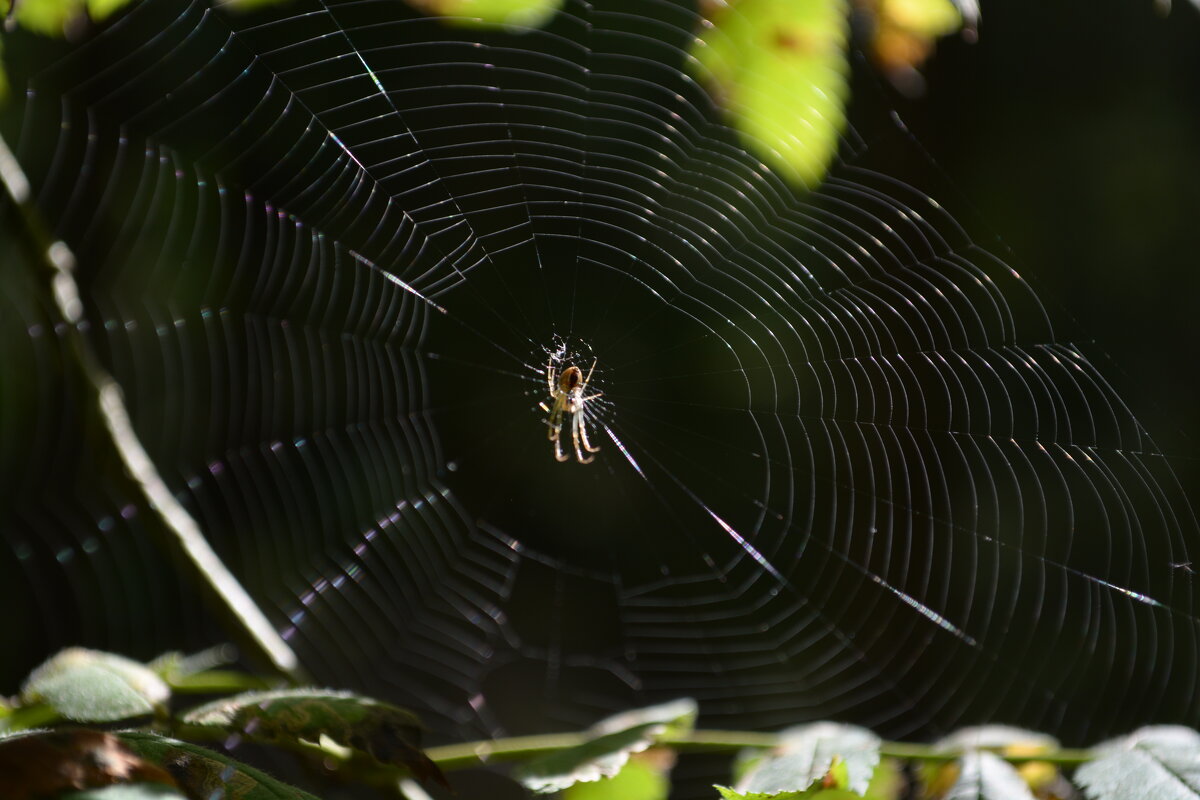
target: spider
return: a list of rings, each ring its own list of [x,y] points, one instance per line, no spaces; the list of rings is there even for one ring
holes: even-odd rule
[[[598,452],[600,448],[592,446],[588,440],[585,424],[584,407],[586,402],[603,394],[584,395],[597,361],[594,361],[585,378],[578,366],[570,366],[557,375],[552,357],[547,364],[548,389],[554,404],[549,408],[544,401],[538,405],[548,414],[548,439],[554,443],[554,455],[558,462],[568,461],[569,455],[562,452],[561,439],[562,420],[564,413],[572,415],[570,426],[576,460],[581,464],[592,463],[594,456],[584,457],[584,451],[591,453]]]

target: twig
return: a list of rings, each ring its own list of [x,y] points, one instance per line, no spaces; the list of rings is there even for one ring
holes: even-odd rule
[[[30,185],[13,153],[0,135],[0,180],[19,214],[20,227],[38,260],[50,270],[55,305],[66,325],[72,353],[95,394],[96,405],[117,452],[148,505],[172,535],[168,538],[202,582],[211,588],[253,646],[275,670],[294,682],[302,682],[304,675],[296,655],[208,543],[199,525],[171,492],[136,435],[118,384],[99,362],[80,331],[84,308],[74,276],[75,257],[65,242],[52,238],[34,208]]]
[[[426,755],[445,771],[475,767],[489,763],[517,761],[576,746],[587,741],[587,736],[577,733],[514,737],[435,747],[426,750]],[[656,744],[683,752],[734,752],[746,748],[771,748],[780,742],[776,734],[743,731],[699,730],[682,736],[661,739]],[[950,762],[962,757],[962,752],[937,749],[930,745],[885,741],[880,748],[880,755],[907,761]],[[1091,751],[1076,749],[1059,749],[1042,753],[1010,755],[997,751],[997,755],[1011,763],[1046,762],[1062,766],[1076,766],[1092,759]]]

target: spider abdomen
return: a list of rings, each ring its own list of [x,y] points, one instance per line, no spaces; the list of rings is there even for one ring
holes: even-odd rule
[[[580,369],[574,365],[564,370],[559,379],[559,387],[562,392],[570,392],[577,388],[582,382],[582,374]]]

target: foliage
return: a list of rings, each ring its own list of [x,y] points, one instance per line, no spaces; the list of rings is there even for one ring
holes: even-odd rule
[[[620,714],[601,721],[584,733],[586,740],[575,747],[565,748],[532,761],[518,771],[518,779],[534,793],[550,793],[565,789],[577,783],[594,781],[613,777],[621,772],[632,754],[641,752],[662,739],[683,735],[692,729],[697,712],[696,703],[689,699]]]
[[[170,653],[144,665],[113,654],[70,647],[33,670],[19,696],[3,707],[0,727],[0,775],[5,775],[7,798],[41,797],[72,789],[109,800],[173,796],[176,788],[188,797],[236,797],[248,800],[313,800],[313,795],[289,786],[252,767],[207,747],[169,737],[171,732],[202,741],[230,742],[230,737],[269,744],[316,758],[325,766],[349,766],[363,774],[376,765],[389,767],[383,775],[390,784],[408,773],[423,780],[445,783],[440,771],[420,749],[420,722],[411,712],[350,693],[304,689],[246,692],[173,714],[167,706],[174,695],[193,690],[230,692],[261,681],[243,673],[196,668],[215,664],[210,654],[189,658]],[[110,733],[74,727],[41,732],[35,728],[59,719],[85,723],[127,722],[154,713],[154,725]],[[117,785],[127,786],[129,791],[91,791]]]
[[[1141,729],[1127,736],[1097,746],[1095,760],[1081,767],[1076,774],[1076,780],[1088,796],[1097,800],[1116,800],[1120,798],[1157,798],[1161,800],[1194,800],[1200,797],[1200,734],[1193,730],[1176,726],[1155,726]]]
[[[169,698],[170,690],[165,681],[149,667],[116,655],[79,648],[70,648],[60,652],[33,671],[22,688],[21,701],[26,707],[44,703],[68,720],[98,722],[111,721],[151,714]]]
[[[869,45],[878,66],[902,88],[915,86],[916,68],[931,54],[935,39],[961,30],[965,20],[951,0],[813,0],[801,4],[790,0],[712,0],[699,4],[704,16],[687,53],[692,68],[752,152],[799,188],[813,188],[820,183],[836,153],[846,121],[845,108],[849,98],[850,19],[853,13],[869,21]],[[406,0],[409,7],[456,27],[493,28],[515,34],[551,24],[564,0]],[[116,14],[133,0],[18,0],[12,16],[19,27],[42,36],[71,36]],[[214,0],[214,4],[230,12],[248,12],[290,0]],[[9,92],[4,72],[0,67],[0,102]],[[14,0],[0,0],[1,11]],[[5,51],[0,39],[0,59]]]
[[[345,692],[308,689],[286,689],[266,692],[250,692],[219,700],[183,714],[181,718],[186,725],[212,729],[220,734],[236,730],[248,741],[297,747],[306,742],[318,744],[324,739],[371,756],[379,762],[405,768],[418,778],[440,780],[440,772],[421,752],[419,745],[421,727],[417,716],[406,710]]]
[[[786,0],[743,0],[733,5],[717,4],[709,19],[709,25],[696,40],[692,53],[700,74],[717,101],[728,111],[736,128],[743,134],[748,148],[801,186],[816,187],[835,152],[845,121],[844,108],[848,93],[848,6],[846,0],[819,0],[799,4]]]
[[[562,5],[562,0],[408,0],[409,4],[425,13],[445,18],[447,23],[468,26],[498,26],[515,32],[545,26]]]
[[[803,725],[772,736],[694,731],[697,704],[686,699],[612,716],[577,735],[516,743],[492,742],[422,750],[419,719],[409,711],[351,693],[315,688],[271,689],[257,676],[214,668],[221,659],[167,654],[145,665],[113,654],[71,647],[32,671],[17,697],[0,703],[0,769],[7,798],[58,796],[80,800],[138,800],[177,797],[316,800],[309,794],[199,742],[251,741],[294,752],[326,772],[395,790],[402,776],[445,784],[441,770],[479,765],[484,756],[522,762],[512,775],[534,793],[560,792],[563,800],[658,800],[667,796],[674,752],[689,750],[744,751],[732,787],[717,786],[713,796],[733,800],[891,800],[918,795],[929,800],[1025,800],[1073,795],[1069,780],[1090,800],[1200,800],[1200,733],[1175,726],[1148,727],[1085,751],[1068,751],[1044,734],[1001,726],[964,729],[929,746],[886,742],[866,729],[829,722]],[[849,95],[850,0],[712,0],[689,51],[690,64],[749,148],[800,187],[816,186],[836,156]],[[859,0],[855,5],[873,20],[871,44],[876,61],[898,85],[930,54],[934,39],[962,29],[964,17],[948,0]],[[512,32],[550,24],[562,0],[408,0],[411,7],[454,24],[493,27]],[[14,8],[0,0],[19,28],[44,36],[64,36],[117,14],[130,0],[23,0]],[[187,691],[242,692],[190,710],[174,711],[171,703]],[[148,722],[145,726],[111,732],[49,725]],[[221,5],[244,10],[282,0],[229,0]],[[4,72],[0,70],[0,100],[9,92]],[[899,768],[912,763],[911,779]]]
[[[263,772],[210,749],[176,740],[156,733],[130,731],[119,734],[121,741],[133,753],[151,763],[160,765],[174,777],[186,794],[201,797],[235,797],[239,800],[316,800],[315,796],[277,780]]]
[[[141,800],[176,797],[313,800],[320,796],[289,785],[204,743],[253,742],[291,752],[311,761],[318,773],[405,794],[409,775],[429,786],[449,786],[441,771],[518,761],[511,776],[536,794],[557,792],[560,800],[665,800],[670,790],[669,774],[677,751],[739,752],[730,786],[716,786],[712,797],[727,800],[1040,800],[1081,796],[1094,800],[1200,800],[1200,733],[1177,726],[1148,727],[1085,751],[1066,750],[1046,734],[1000,725],[965,728],[930,745],[887,742],[865,728],[830,722],[809,723],[774,734],[693,730],[699,709],[693,700],[682,699],[611,716],[581,732],[421,749],[421,723],[411,711],[347,692],[310,688],[240,691],[263,680],[237,671],[215,669],[234,654],[226,647],[188,658],[173,652],[143,665],[113,654],[71,647],[31,672],[20,695],[0,704],[0,769],[7,798],[68,797],[77,800]],[[171,702],[194,690],[230,695],[191,709],[172,710]],[[132,722],[151,714],[150,725],[107,731],[76,727],[80,723]],[[58,720],[69,724],[42,730]]]
[[[780,743],[767,758],[762,759],[749,768],[739,781],[736,794],[749,797],[759,795],[770,796],[818,785],[825,789],[848,789],[861,796],[865,792],[880,758],[880,739],[868,730],[854,726],[825,722],[788,729],[780,733]]]

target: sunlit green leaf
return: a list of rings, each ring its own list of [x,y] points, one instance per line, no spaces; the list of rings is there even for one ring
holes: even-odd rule
[[[1075,781],[1092,800],[1197,800],[1200,796],[1200,732],[1177,726],[1154,726],[1140,729],[1127,736],[1101,744],[1095,750],[1097,758],[1079,768],[1075,774]]]
[[[93,20],[98,22],[107,18],[117,11],[129,4],[130,0],[86,0],[86,5],[89,17]]]
[[[21,701],[26,704],[46,703],[62,716],[75,721],[111,721],[149,714],[166,702],[170,694],[169,687],[156,673],[139,663],[117,655],[80,648],[70,648],[60,652],[33,671],[22,688]]]
[[[811,188],[819,183],[836,151],[845,120],[844,107],[848,93],[848,9],[846,0],[741,0],[737,3],[719,4],[691,49],[697,70],[719,104],[723,106],[751,151],[797,184]]]
[[[142,757],[166,768],[189,796],[208,798],[236,798],[240,800],[319,800],[312,795],[283,783],[258,770],[217,752],[198,746],[150,733],[124,732],[117,735],[129,748]]]
[[[879,14],[886,17],[890,22],[916,34],[929,37],[938,37],[960,29],[963,23],[963,16],[955,4],[949,0],[879,0]]]
[[[696,703],[689,698],[620,714],[601,721],[586,731],[590,738],[579,746],[558,751],[529,762],[514,776],[531,791],[542,793],[560,791],[577,783],[595,781],[616,775],[628,761],[631,754],[647,750],[655,741],[668,736],[677,736],[691,729],[697,712]]]
[[[634,758],[629,761],[615,776],[592,782],[575,783],[560,794],[560,800],[666,800],[670,790],[669,780],[663,771],[644,761]]]
[[[519,30],[540,27],[546,24],[562,5],[562,0],[408,0],[409,4],[426,14],[444,17],[448,22],[471,25],[500,26]]]
[[[84,9],[83,0],[18,0],[15,12],[15,19],[20,26],[28,30],[45,35],[60,37],[64,35],[69,22],[79,16]]]
[[[862,795],[846,789],[830,789],[819,787],[800,792],[791,791],[776,793],[742,792],[719,785],[715,787],[724,800],[862,800]]]
[[[780,733],[780,743],[772,749],[770,757],[746,773],[736,785],[736,791],[752,795],[756,793],[770,795],[788,792],[802,792],[815,787],[848,789],[860,795],[865,793],[880,759],[880,739],[870,731],[860,727],[828,722],[822,722],[788,729]]]
[[[733,783],[736,784],[744,778],[751,771],[761,765],[769,756],[769,751],[761,748],[744,748],[737,753],[731,766],[731,775]]]
[[[906,790],[908,783],[904,776],[901,764],[894,758],[883,758],[876,767],[873,773],[865,795],[868,800],[896,800],[902,796]]]
[[[193,710],[183,716],[183,721],[192,725],[208,726],[238,733],[248,740],[272,743],[319,742],[325,737],[344,747],[368,754],[383,763],[406,767],[417,777],[444,781],[438,768],[424,755],[419,746],[421,728],[419,720],[413,713],[395,706],[345,692],[297,689],[246,693],[216,701]]]

